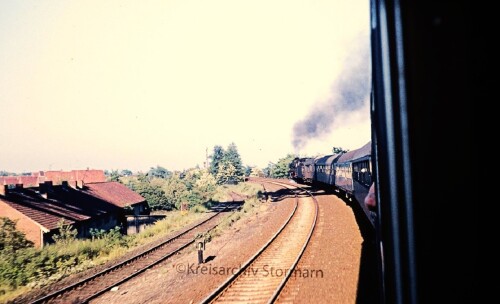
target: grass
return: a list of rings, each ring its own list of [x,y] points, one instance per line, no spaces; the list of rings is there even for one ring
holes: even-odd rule
[[[239,211],[234,212],[223,220],[220,225],[209,233],[208,239],[211,240],[219,236],[227,229],[232,226],[238,221],[258,213],[259,207],[261,203],[262,191],[263,191],[262,186],[252,183],[241,183],[237,185],[226,185],[221,187],[220,191],[221,195],[225,195],[229,196],[229,193],[234,192],[244,195],[248,197],[245,201],[242,207]]]
[[[248,197],[251,197],[255,195],[259,195],[263,191],[262,186],[254,183],[240,183],[236,185],[222,185],[217,188],[217,191],[213,198],[214,201],[224,201],[231,200],[230,192],[234,192]]]
[[[138,234],[127,236],[114,235],[110,234],[99,239],[73,240],[67,243],[58,243],[46,246],[42,249],[28,248],[19,250],[14,254],[9,256],[0,254],[0,303],[11,301],[17,297],[35,288],[39,288],[48,285],[72,274],[83,271],[121,257],[133,249],[159,239],[203,218],[208,206],[199,205],[192,208],[189,212],[183,211],[169,211],[166,218],[157,222]],[[232,213],[215,229],[208,235],[209,239],[216,237],[237,221],[256,212],[259,201],[258,197],[262,190],[260,185],[245,183],[240,184],[219,186],[217,192],[212,200],[208,205],[230,200],[230,193],[236,193],[248,197],[240,210]]]

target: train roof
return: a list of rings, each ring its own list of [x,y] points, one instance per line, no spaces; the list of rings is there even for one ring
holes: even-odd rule
[[[371,155],[371,141],[366,144],[360,148],[355,150],[350,151],[341,155],[337,162],[340,163],[348,162],[357,160],[358,159]]]
[[[341,156],[341,154],[334,154],[332,155],[327,155],[316,159],[315,164],[318,165],[330,166],[333,162]]]
[[[315,159],[316,158],[305,158],[304,163],[304,165],[314,165]]]

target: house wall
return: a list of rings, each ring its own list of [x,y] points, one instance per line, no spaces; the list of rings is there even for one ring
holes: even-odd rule
[[[146,227],[155,223],[156,221],[164,219],[167,216],[163,215],[143,215],[135,216],[130,215],[126,216],[126,234],[129,235],[135,234],[143,231]]]
[[[113,214],[90,219],[82,222],[77,222],[71,225],[73,229],[77,229],[78,235],[77,233],[76,238],[80,239],[91,238],[90,230],[91,228],[95,229],[109,231],[117,226],[121,227],[125,225],[119,220],[117,215]],[[52,236],[60,231],[58,229],[54,229],[44,235],[45,244],[49,244],[54,243]]]
[[[77,227],[79,233],[78,236],[80,238],[91,238],[90,230],[91,228],[95,229],[108,231],[118,226],[123,227],[123,220],[120,222],[119,215],[115,214],[111,214],[100,217],[91,219],[84,222],[79,223]]]
[[[43,244],[41,227],[29,218],[9,205],[0,200],[0,217],[6,217],[12,220],[17,220],[16,229],[24,233],[27,239],[33,242],[35,247],[40,248]]]
[[[142,215],[149,215],[150,213],[150,211],[149,206],[147,202],[141,202],[143,203],[135,204],[133,206],[133,215],[137,216]]]

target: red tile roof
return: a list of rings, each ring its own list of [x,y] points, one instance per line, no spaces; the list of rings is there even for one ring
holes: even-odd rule
[[[17,184],[19,180],[18,177],[19,176],[4,176],[0,177],[0,185],[6,185]]]
[[[65,205],[53,200],[43,198],[35,193],[30,194],[28,189],[23,189],[22,191],[14,190],[10,191],[8,197],[0,196],[0,200],[23,214],[40,225],[47,231],[58,228],[58,222],[63,218],[66,224],[73,224],[78,221],[89,219],[90,216],[83,215],[69,209]]]
[[[145,198],[128,188],[124,185],[118,182],[105,182],[101,183],[86,183],[83,191],[91,195],[111,203],[122,208],[127,206],[131,206],[135,204],[144,202]]]
[[[31,176],[0,176],[0,185],[23,184],[24,188],[33,187],[38,187],[39,184],[48,181],[52,181],[54,185],[60,185],[63,181],[67,181],[74,185],[77,182],[89,183],[104,182],[107,180],[103,170],[73,170],[71,171],[43,171],[31,173]]]
[[[64,218],[66,223],[74,224],[73,223],[99,217],[106,214],[120,214],[121,208],[109,202],[79,190],[64,186],[53,186],[48,189],[48,199],[43,198],[37,189],[33,188],[24,188],[9,189],[8,194],[4,196],[0,195],[0,200],[9,205],[33,220],[46,229],[51,230],[57,228],[57,225],[61,218]]]
[[[35,176],[31,175],[33,176],[1,176],[0,179],[0,185],[4,185],[23,184],[25,188],[26,187],[38,187],[39,183],[43,183],[46,179],[42,176]]]
[[[70,171],[45,171],[44,174],[47,181],[53,181],[54,184],[60,184],[64,181],[83,181],[84,183],[88,183],[105,182],[106,178],[103,170],[74,170]]]

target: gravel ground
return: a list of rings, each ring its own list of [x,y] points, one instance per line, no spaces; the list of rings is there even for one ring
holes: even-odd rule
[[[203,265],[212,269],[217,266],[217,273],[202,273],[201,269],[197,269],[197,253],[194,249],[180,254],[176,257],[118,287],[116,291],[107,293],[90,303],[118,303],[122,304],[131,303],[198,303],[225,280],[231,272],[249,259],[277,230],[284,222],[291,212],[294,206],[294,199],[286,198],[272,202],[262,203],[257,214],[242,219],[226,230],[224,234],[216,238],[207,244],[203,257],[208,260]],[[267,191],[274,191],[280,187],[273,185],[266,185]]]
[[[363,240],[351,208],[334,195],[318,195],[319,213],[318,222],[310,242],[297,266],[300,272],[296,272],[288,281],[279,298],[280,303],[356,303],[362,244]]]

